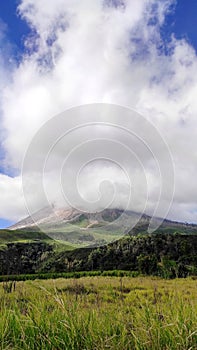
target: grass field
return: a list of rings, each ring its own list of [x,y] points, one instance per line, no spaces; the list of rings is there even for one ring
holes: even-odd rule
[[[31,242],[36,240],[43,241],[51,243],[53,242],[51,238],[49,236],[42,232],[26,231],[28,232],[21,230],[15,230],[11,231],[9,230],[4,229],[0,230],[0,245],[3,245],[8,243],[21,242]]]
[[[6,282],[0,284],[0,349],[62,350],[115,349],[121,350],[140,349],[171,349],[197,349],[197,280],[191,278],[185,279],[165,280],[148,277],[96,277],[83,277],[79,279],[38,280],[12,283]]]

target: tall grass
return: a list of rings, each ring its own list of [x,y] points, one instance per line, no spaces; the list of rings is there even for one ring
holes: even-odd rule
[[[135,349],[140,350],[149,349],[158,350],[163,349],[167,350],[182,349],[197,349],[197,281],[190,278],[169,281],[147,277],[132,278],[128,277],[100,277],[96,276],[77,279],[40,280],[21,282],[16,282],[14,288],[5,289],[5,282],[0,284],[0,349],[59,350],[97,350],[107,349],[130,350]]]

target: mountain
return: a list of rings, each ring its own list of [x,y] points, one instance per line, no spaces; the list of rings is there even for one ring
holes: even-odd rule
[[[148,215],[143,215],[130,211],[125,211],[118,209],[108,209],[95,213],[89,213],[71,208],[43,208],[32,216],[20,221],[6,230],[0,230],[0,275],[65,272],[76,271],[123,269],[147,274],[171,277],[184,277],[188,275],[197,275],[197,225],[164,220],[160,227],[150,235],[147,230],[151,219]]]
[[[111,209],[105,209],[99,212],[94,213],[90,213],[71,208],[55,208],[47,207],[38,211],[31,216],[30,216],[10,227],[9,230],[32,231],[42,231],[51,238],[73,247],[73,248],[91,246],[91,247],[104,245],[118,240],[126,234],[135,235],[139,233],[143,234],[146,233],[151,219],[148,215],[145,214],[141,215],[138,213],[131,211],[125,211],[117,208]],[[191,234],[193,233],[197,233],[197,225],[177,222],[168,220],[165,219],[159,229],[159,232],[174,233],[174,232]]]

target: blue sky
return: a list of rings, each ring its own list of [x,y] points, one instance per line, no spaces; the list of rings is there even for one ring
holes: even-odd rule
[[[15,56],[15,58],[20,59],[20,54],[23,53],[24,49],[24,40],[26,36],[30,33],[30,29],[26,22],[20,18],[20,17],[17,13],[17,7],[19,3],[19,1],[13,0],[7,0],[5,1],[0,1],[0,17],[1,21],[6,25],[5,31],[6,29],[6,35],[8,39],[13,46],[13,53]]]
[[[0,219],[0,227],[1,229],[6,228],[11,225],[13,224],[13,222],[5,219]]]
[[[164,38],[168,38],[172,33],[174,33],[176,38],[179,39],[185,38],[191,45],[195,47],[195,48],[197,52],[197,34],[196,30],[197,8],[197,1],[195,0],[177,0],[177,4],[174,10],[171,14],[167,16],[165,26],[164,24],[163,32],[163,36]]]
[[[10,45],[10,56],[19,64],[25,51],[24,42],[25,38],[31,33],[31,30],[27,24],[17,13],[17,7],[21,0],[2,0],[0,3],[0,29],[3,29],[5,33],[5,38],[2,42],[1,52],[3,49],[3,45]],[[164,24],[161,30],[161,35],[164,42],[169,42],[172,34],[174,34],[175,38],[180,39],[184,38],[194,47],[197,53],[196,17],[197,18],[197,0],[177,0],[176,6],[172,10],[167,16]],[[0,173],[9,175],[10,176],[14,176],[15,174],[12,169],[5,169],[3,166],[3,158],[4,154],[0,148]],[[0,218],[0,228],[8,226],[11,222]]]
[[[173,32],[177,39],[186,38],[195,48],[197,51],[197,36],[196,29],[197,7],[197,0],[177,0],[177,3],[173,11],[166,17],[166,21],[164,26],[161,32],[164,40],[168,40]],[[7,0],[5,1],[0,1],[0,19],[6,24],[7,30],[7,37],[13,45],[14,54],[16,58],[20,60],[20,55],[24,50],[24,39],[31,31],[24,19],[23,21],[17,13],[17,6],[21,0]]]

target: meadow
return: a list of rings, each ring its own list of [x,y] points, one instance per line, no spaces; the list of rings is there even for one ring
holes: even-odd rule
[[[0,283],[0,349],[21,350],[25,349],[34,350],[93,350],[112,349],[125,350],[164,349],[168,350],[179,349],[197,349],[197,279],[193,278],[166,280],[153,277],[136,277],[89,276],[85,277],[65,279],[65,278],[29,281],[5,281]]]

